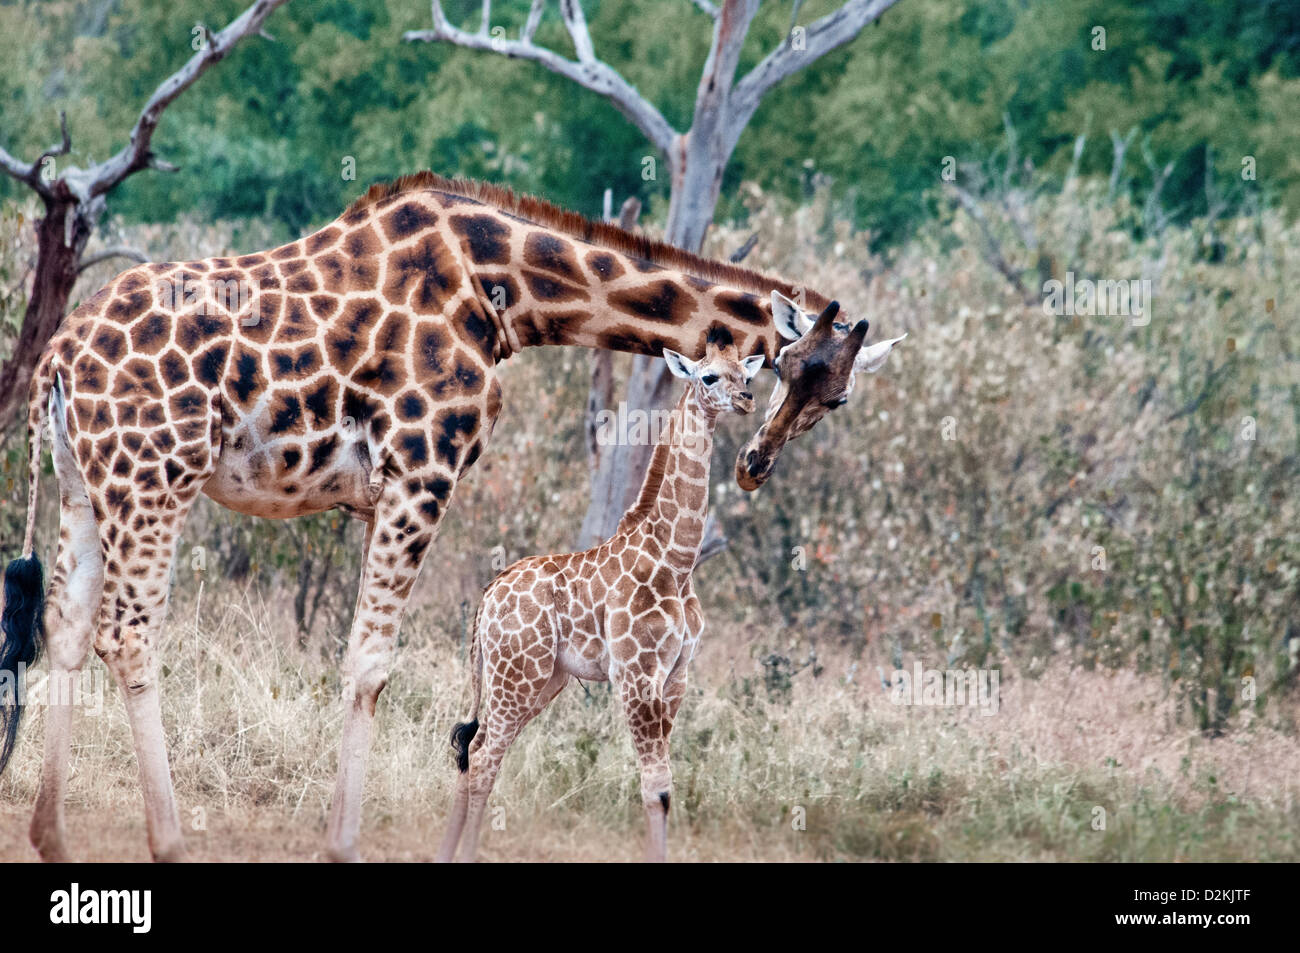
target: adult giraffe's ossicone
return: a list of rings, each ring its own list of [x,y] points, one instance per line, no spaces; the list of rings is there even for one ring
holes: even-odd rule
[[[357,859],[364,774],[377,698],[386,683],[401,616],[459,478],[480,456],[502,405],[496,365],[524,346],[574,345],[658,355],[668,348],[697,361],[710,334],[726,328],[742,357],[762,355],[769,366],[799,318],[773,312],[772,303],[797,293],[789,282],[691,254],[495,186],[421,174],[373,188],[339,218],[299,241],[257,254],[132,267],[67,316],[35,368],[28,411],[29,512],[22,554],[6,571],[0,666],[17,668],[33,660],[43,632],[52,681],[79,671],[92,644],[123,690],[141,774],[150,847],[156,859],[180,859],[183,847],[160,716],[157,649],[177,544],[187,513],[200,492],[238,512],[285,518],[339,508],[366,522],[362,577],[344,665],[345,717],[337,783],[327,830],[330,856]],[[64,819],[72,709],[52,698],[46,714],[44,766],[30,837],[45,860],[66,858]],[[48,418],[61,507],[58,548],[41,624],[41,573],[34,546],[41,431]],[[801,371],[782,360],[784,383],[802,394]],[[20,714],[16,705],[0,711],[6,739]],[[830,300],[806,291],[812,307],[826,308]]]

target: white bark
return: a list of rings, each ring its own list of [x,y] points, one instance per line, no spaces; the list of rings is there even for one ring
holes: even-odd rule
[[[432,0],[433,30],[405,32],[403,39],[409,42],[447,42],[464,47],[534,61],[586,88],[604,96],[662,152],[668,155],[675,132],[662,114],[616,71],[595,57],[594,49],[579,0],[561,0],[561,15],[573,41],[578,60],[572,60],[531,42],[540,21],[544,4],[535,0],[519,40],[508,40],[492,37],[487,27],[488,3],[484,5],[485,17],[480,32],[472,33],[450,25],[438,0]]]

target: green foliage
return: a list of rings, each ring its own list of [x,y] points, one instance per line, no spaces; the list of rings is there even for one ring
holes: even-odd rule
[[[1156,164],[1175,163],[1162,199],[1184,219],[1205,212],[1205,168],[1239,179],[1243,156],[1256,158],[1259,189],[1293,209],[1300,205],[1300,129],[1287,120],[1300,91],[1300,7],[1283,0],[1195,5],[1179,0],[1126,5],[1098,0],[904,0],[852,44],[808,66],[770,94],[742,138],[724,184],[724,217],[738,213],[734,185],[749,180],[792,197],[802,193],[811,168],[829,177],[857,223],[894,245],[935,210],[925,194],[936,184],[945,155],[965,164],[1000,150],[1006,121],[1018,131],[1021,160],[1063,171],[1077,135],[1088,134],[1080,171],[1108,175],[1113,159],[1109,133],[1135,130]],[[328,0],[286,5],[267,25],[275,40],[247,39],[167,110],[156,140],[158,153],[183,166],[178,175],[141,174],[121,185],[112,207],[132,220],[167,221],[183,211],[209,216],[269,216],[295,235],[332,217],[367,184],[426,167],[506,182],[593,214],[604,190],[663,201],[667,175],[642,179],[642,159],[653,152],[638,132],[607,102],[534,64],[435,44],[403,44],[402,31],[429,27],[427,3]],[[242,0],[83,0],[54,6],[29,0],[0,8],[0,52],[11,67],[0,79],[0,125],[11,153],[32,157],[56,137],[58,109],[68,110],[76,162],[101,159],[121,146],[139,109],[160,80],[189,56],[194,23],[220,28],[242,9]],[[688,128],[711,23],[691,3],[659,0],[586,1],[597,52],[639,88],[679,128]],[[790,4],[768,2],[751,31],[739,69],[749,69],[779,41],[789,23]],[[572,47],[554,9],[549,7],[536,40],[570,56]],[[515,34],[527,15],[527,0],[498,0],[492,21]],[[1143,191],[1152,184],[1152,172],[1135,143],[1121,172]],[[460,0],[445,5],[456,22],[476,24],[478,3]],[[798,8],[806,24],[837,4],[812,0]],[[1095,26],[1106,28],[1106,50],[1092,49]],[[341,175],[346,156],[356,159],[355,181]],[[0,195],[14,195],[18,186],[0,181]],[[1256,187],[1244,182],[1230,200]]]

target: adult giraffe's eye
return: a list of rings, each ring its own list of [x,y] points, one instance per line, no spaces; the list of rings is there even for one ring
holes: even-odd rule
[[[709,387],[718,381],[718,375],[714,374],[706,374],[701,379],[702,383]]]

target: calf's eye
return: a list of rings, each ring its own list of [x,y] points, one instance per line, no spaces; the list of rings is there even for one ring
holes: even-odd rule
[[[718,381],[718,375],[714,374],[706,374],[701,379],[703,384],[710,386],[714,384]]]

